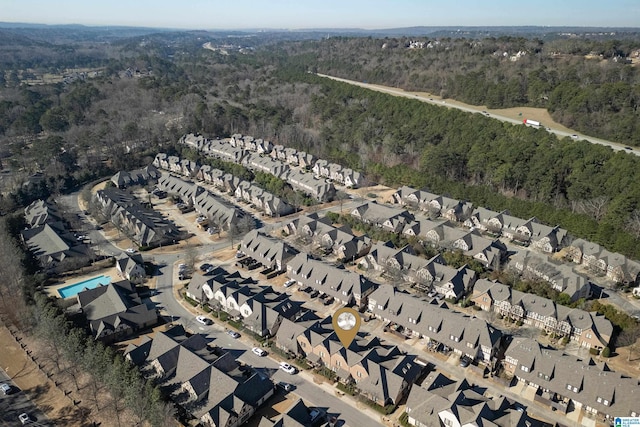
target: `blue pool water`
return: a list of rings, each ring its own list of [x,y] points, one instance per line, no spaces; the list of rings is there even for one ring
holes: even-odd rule
[[[109,276],[100,275],[90,279],[71,285],[58,289],[58,292],[62,298],[66,298],[74,296],[86,288],[93,289],[101,285],[105,285],[111,283],[111,277]]]

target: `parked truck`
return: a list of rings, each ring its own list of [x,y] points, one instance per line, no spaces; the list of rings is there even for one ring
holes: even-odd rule
[[[524,119],[523,122],[526,125],[535,126],[533,127],[538,127],[542,124],[540,122],[529,119]]]

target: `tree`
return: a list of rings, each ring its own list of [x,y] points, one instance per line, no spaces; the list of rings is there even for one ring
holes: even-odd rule
[[[242,233],[240,229],[236,223],[232,223],[229,227],[227,231],[227,239],[230,241],[231,247],[234,247],[234,242],[238,240],[243,233]]]
[[[198,254],[196,249],[193,245],[189,244],[186,249],[185,252],[185,263],[190,271],[194,271],[195,269],[195,265],[197,261],[197,258]]]
[[[340,210],[340,215],[344,214],[343,213],[343,207],[344,201],[349,199],[350,195],[343,191],[337,191],[335,197],[333,198],[339,202]]]
[[[640,337],[640,326],[636,324],[634,326],[624,329],[618,336],[616,340],[616,347],[628,347],[628,354],[627,361],[631,361],[632,352],[636,351],[637,342]]]

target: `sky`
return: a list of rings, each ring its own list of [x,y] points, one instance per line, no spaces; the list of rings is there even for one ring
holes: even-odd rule
[[[533,1],[499,0],[270,0],[39,0],[0,0],[0,21],[49,24],[80,24],[92,26],[116,25],[211,30],[248,29],[288,29],[343,28],[380,29],[418,26],[569,26],[640,27],[640,0],[537,0]]]

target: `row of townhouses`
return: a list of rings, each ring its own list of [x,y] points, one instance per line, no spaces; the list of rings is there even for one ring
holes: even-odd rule
[[[360,393],[383,407],[389,404],[395,405],[406,396],[411,386],[420,375],[426,365],[419,362],[415,356],[403,352],[396,346],[386,344],[376,337],[359,333],[348,347],[344,347],[338,338],[332,325],[332,318],[311,321],[283,321],[276,337],[276,344],[279,348],[292,354],[303,357],[314,366],[323,366],[332,370],[340,381],[354,384]]]
[[[283,226],[283,232],[289,236],[295,236],[304,240],[309,240],[317,246],[333,253],[337,258],[345,261],[350,260],[354,261],[359,258],[367,254],[371,248],[372,241],[367,235],[355,236],[350,228],[346,224],[339,227],[333,226],[330,219],[326,216],[320,217],[316,212],[308,215],[299,216]]]
[[[468,316],[448,309],[445,304],[440,305],[432,301],[421,299],[409,294],[401,292],[389,285],[384,285],[379,287],[368,296],[368,309],[375,317],[402,326],[406,336],[423,338],[430,343],[430,347],[436,349],[449,349],[461,356],[465,356],[472,360],[492,366],[495,362],[502,338],[502,333],[482,319]]]
[[[345,305],[353,305],[359,308],[367,306],[367,296],[374,291],[376,284],[360,274],[352,271],[340,268],[322,261],[311,258],[307,253],[299,253],[287,263],[286,269],[288,277],[297,281],[298,284],[303,287],[310,287],[331,297]]]
[[[399,209],[372,202],[367,202],[353,209],[349,214],[365,223],[374,225],[392,233],[401,234],[409,238],[416,238],[425,244],[452,250],[460,250],[466,255],[474,258],[489,268],[499,265],[504,259],[507,253],[506,246],[496,238],[490,239],[483,237],[477,230],[464,230],[455,226],[447,220],[438,222],[424,218],[416,217],[405,209]]]
[[[583,360],[554,349],[545,348],[532,339],[518,337],[513,340],[507,349],[502,363],[506,373],[536,390],[535,401],[563,414],[575,410],[581,410],[598,417],[612,421],[614,417],[640,417],[640,384],[638,378],[630,378],[610,370],[606,364],[596,363],[590,358]]]
[[[546,298],[518,291],[498,282],[481,279],[475,283],[472,298],[475,305],[486,311],[493,311],[504,317],[544,330],[548,333],[560,336],[565,336],[578,343],[581,347],[601,349],[608,346],[613,332],[613,325],[604,316],[578,309],[557,304]]]
[[[152,165],[147,166],[144,168],[131,171],[121,171],[112,176],[111,181],[118,188],[122,189],[134,185],[144,185],[151,181],[155,181],[160,177],[160,173],[156,166]]]
[[[165,219],[156,211],[143,207],[135,197],[116,188],[106,188],[97,192],[95,198],[100,205],[106,217],[118,227],[124,230],[134,242],[141,246],[152,247],[181,240],[184,236],[173,223]]]
[[[592,296],[592,288],[591,283],[588,278],[574,271],[572,267],[563,263],[552,261],[546,256],[527,251],[519,251],[509,259],[509,268],[517,272],[524,277],[531,279],[533,278],[543,280],[548,283],[551,287],[559,292],[569,295],[573,302],[581,298],[587,299]]]
[[[361,393],[380,405],[395,404],[404,397],[425,365],[416,362],[415,356],[405,354],[396,347],[384,344],[379,339],[360,335],[347,349],[341,344],[333,329],[331,317],[320,319],[314,312],[304,308],[301,302],[290,300],[287,294],[278,293],[268,286],[260,286],[250,279],[244,279],[236,273],[231,274],[220,268],[206,276],[196,274],[187,286],[187,296],[200,302],[225,311],[235,318],[241,319],[245,327],[258,335],[275,337],[276,346],[293,356],[304,357],[315,366],[324,366],[334,371],[342,382],[354,382]]]
[[[210,223],[214,224],[222,229],[227,229],[233,224],[237,223],[244,215],[243,211],[231,205],[221,198],[215,195],[204,188],[190,181],[186,181],[168,174],[163,174],[158,181],[157,187],[165,192],[179,195],[185,202],[193,206],[197,212],[206,217]]]
[[[200,151],[209,152],[214,148],[220,150],[219,145],[227,143],[234,150],[243,150],[269,156],[280,163],[298,167],[302,169],[311,169],[316,177],[330,179],[349,187],[356,187],[362,185],[363,177],[359,172],[325,160],[317,159],[311,154],[279,145],[274,145],[268,141],[250,136],[244,136],[240,134],[235,134],[230,138],[213,140],[209,140],[199,135],[188,134],[183,136],[178,142],[192,146]],[[219,156],[228,158],[232,156],[216,152]],[[234,153],[233,158],[237,157]]]
[[[242,251],[247,255],[262,264],[265,268],[280,272],[286,271],[288,262],[297,255],[298,251],[293,248],[280,239],[273,238],[258,230],[252,230],[244,236],[240,246]]]
[[[417,427],[448,426],[484,426],[507,427],[523,427],[532,425],[526,414],[518,409],[513,402],[503,396],[495,397],[486,396],[485,389],[470,383],[465,379],[457,381],[451,379],[440,373],[433,373],[426,378],[420,386],[414,386],[409,393],[406,406],[407,420],[409,424]]]
[[[76,260],[87,263],[92,252],[89,247],[67,230],[64,220],[56,206],[51,203],[41,200],[36,200],[25,208],[24,215],[27,228],[21,231],[21,240],[36,258],[42,267],[46,270],[56,271],[63,268],[62,264]]]
[[[287,163],[278,157],[259,151],[252,152],[237,143],[241,139],[228,138],[202,141],[200,137],[193,138],[189,135],[183,137],[177,142],[189,145],[207,155],[219,158],[226,161],[241,164],[250,169],[271,174],[290,184],[295,189],[306,193],[318,200],[323,202],[332,200],[336,192],[334,185],[323,178],[307,172],[305,168],[291,168],[297,164]],[[180,163],[176,164],[176,159],[170,159],[174,155],[166,158],[168,168],[174,167],[177,174],[180,168],[183,172],[190,172],[190,168],[185,169]],[[236,141],[232,146],[231,141]]]
[[[542,224],[535,218],[523,219],[510,215],[508,211],[497,212],[481,207],[473,208],[470,203],[403,186],[392,196],[395,203],[429,212],[432,217],[442,217],[455,222],[461,223],[468,228],[488,233],[494,236],[501,236],[520,244],[524,244],[544,253],[552,253],[566,247],[568,259],[583,266],[593,272],[603,275],[615,282],[636,284],[640,282],[640,263],[634,260],[630,260],[620,254],[608,251],[599,245],[580,239],[570,240],[567,231],[557,226],[553,227]],[[426,233],[420,229],[421,235]]]
[[[137,345],[133,344],[126,349],[125,356],[128,360],[140,367],[146,375],[162,385],[175,390],[171,395],[172,399],[197,418],[204,427],[237,427],[245,424],[255,412],[274,392],[272,380],[252,371],[247,378],[233,354],[211,345],[202,334],[189,335],[180,324],[164,332],[156,332],[153,339],[149,338]]]
[[[233,194],[239,200],[243,200],[254,205],[258,209],[270,216],[278,216],[287,215],[294,212],[294,208],[283,200],[253,183],[242,180],[230,174],[214,168],[208,165],[201,166],[194,162],[188,161],[190,167],[185,170],[179,158],[175,156],[168,156],[164,153],[158,153],[155,158],[153,164],[162,169],[206,182],[211,184],[220,189]]]
[[[502,236],[522,244],[529,244],[533,247],[543,252],[552,253],[556,251],[566,243],[567,234],[566,230],[557,227],[550,227],[540,223],[535,217],[525,220],[509,215],[507,211],[495,212],[485,208],[474,208],[470,202],[462,201],[431,193],[425,190],[419,190],[405,186],[399,189],[393,196],[393,202],[427,212],[433,217],[442,217],[454,222],[462,223],[467,227]]]
[[[188,297],[201,303],[226,312],[234,319],[242,320],[246,327],[259,336],[275,336],[282,320],[300,315],[303,310],[300,303],[289,300],[287,295],[276,292],[269,286],[259,286],[251,279],[242,278],[238,273],[229,273],[221,267],[208,275],[195,274],[187,286],[186,293]]]
[[[458,250],[482,263],[486,268],[495,268],[504,262],[508,253],[506,246],[497,238],[487,238],[480,234],[482,227],[472,226],[469,231],[453,225],[450,219],[440,222],[415,216],[406,210],[391,207],[372,202],[368,202],[352,210],[350,215],[364,222],[375,225],[389,232],[400,233],[409,238],[416,237],[421,243],[451,250]],[[552,288],[569,295],[573,301],[583,298],[590,298],[592,286],[590,280],[566,264],[551,261],[548,257],[522,249],[510,257],[509,267],[521,274],[546,281]],[[406,280],[415,282],[415,269],[404,265],[400,258],[408,258],[413,261],[406,249],[394,255],[389,253],[389,249],[379,247],[384,253],[386,257],[395,256],[398,260],[388,267],[384,262],[375,261],[376,253],[372,250],[370,255],[361,263],[366,267],[373,267],[379,270],[399,269],[406,272]],[[640,264],[630,261],[621,256],[614,262],[612,257],[608,257],[609,266],[615,266],[615,270],[608,273],[608,276],[635,282],[640,274]],[[546,227],[548,232],[543,239],[548,242],[550,238],[560,234],[548,227],[529,221],[529,225],[536,224],[535,231]],[[582,250],[570,246],[571,254],[584,263],[593,261],[584,261]],[[529,234],[533,247],[539,243],[541,234]],[[583,247],[578,240],[577,246]],[[503,220],[506,215],[499,215]]]

